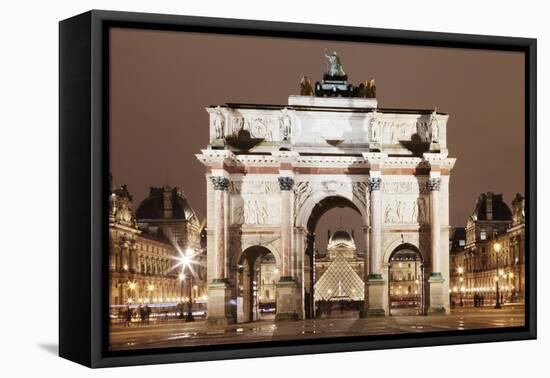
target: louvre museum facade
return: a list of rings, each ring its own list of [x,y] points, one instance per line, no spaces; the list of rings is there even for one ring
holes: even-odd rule
[[[197,217],[183,193],[177,188],[166,186],[158,188],[151,188],[149,196],[142,201],[134,213],[132,206],[132,197],[126,186],[111,189],[109,219],[109,300],[112,316],[127,307],[150,306],[158,311],[165,309],[174,310],[181,302],[206,303],[206,250],[201,235],[204,225]],[[190,249],[196,251],[198,263],[190,280],[188,273],[183,281],[179,270],[174,267],[178,251]]]
[[[499,303],[524,303],[525,287],[525,198],[517,193],[510,206],[504,201],[502,194],[487,192],[480,195],[468,220],[465,228],[455,228],[451,239],[450,254],[451,258],[450,263],[451,283],[449,289],[452,303],[457,306],[492,305],[496,304],[497,288],[497,281],[499,288]],[[482,302],[473,300],[479,298]]]

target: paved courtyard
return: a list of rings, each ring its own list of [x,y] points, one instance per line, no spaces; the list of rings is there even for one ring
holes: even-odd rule
[[[473,309],[454,309],[451,315],[423,316],[398,316],[361,319],[356,315],[344,314],[340,317],[278,322],[271,320],[264,320],[252,323],[223,326],[207,326],[203,320],[189,323],[175,320],[159,324],[123,326],[119,325],[111,326],[111,350],[124,350],[148,348],[174,347],[281,340],[318,338],[348,336],[412,333],[523,326],[524,322],[524,307],[510,307],[498,311],[491,308]]]

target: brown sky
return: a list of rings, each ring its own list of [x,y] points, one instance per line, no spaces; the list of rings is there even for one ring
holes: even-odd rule
[[[480,193],[486,191],[502,192],[508,204],[516,192],[524,193],[524,61],[522,53],[462,49],[419,47],[345,42],[216,35],[161,31],[114,29],[111,34],[111,167],[116,185],[127,184],[134,197],[134,208],[147,195],[149,186],[176,185],[183,189],[196,211],[203,217],[205,210],[205,191],[204,168],[193,156],[208,144],[208,118],[204,106],[229,102],[273,104],[286,104],[288,96],[299,92],[299,79],[306,74],[314,81],[320,79],[325,69],[324,48],[338,51],[349,80],[355,84],[373,76],[376,80],[379,108],[436,108],[450,115],[447,132],[449,155],[458,159],[451,176],[450,221],[453,226],[464,226]],[[338,215],[320,220],[317,233],[324,241],[327,227],[336,228],[340,223]],[[360,226],[353,224],[357,235]]]

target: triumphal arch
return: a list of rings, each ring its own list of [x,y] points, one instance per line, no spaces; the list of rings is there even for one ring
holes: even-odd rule
[[[422,292],[425,314],[449,312],[449,179],[455,160],[448,157],[446,130],[448,115],[431,110],[379,109],[376,98],[360,97],[320,97],[312,95],[289,96],[287,105],[228,104],[208,107],[210,134],[209,145],[196,156],[206,167],[207,193],[207,234],[208,322],[215,323],[245,322],[256,320],[257,297],[253,294],[260,278],[256,273],[264,255],[272,255],[276,264],[276,319],[301,319],[315,316],[313,302],[314,227],[322,214],[336,206],[352,208],[361,216],[365,238],[365,289],[363,316],[389,316],[389,266],[394,253],[405,250],[418,254],[422,268]]]

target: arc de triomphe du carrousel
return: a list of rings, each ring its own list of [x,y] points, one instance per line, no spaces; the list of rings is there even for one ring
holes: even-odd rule
[[[314,316],[313,294],[314,232],[318,219],[333,207],[348,207],[360,213],[365,237],[364,307],[361,316],[389,316],[389,263],[393,254],[404,249],[415,251],[419,255],[423,268],[422,301],[425,314],[449,313],[449,178],[456,159],[447,157],[446,129],[448,115],[429,110],[391,109],[378,108],[373,81],[358,87],[348,84],[337,54],[328,55],[330,68],[314,89],[307,78],[302,79],[302,95],[290,95],[286,105],[224,104],[205,108],[210,116],[210,141],[197,157],[206,167],[207,193],[207,238],[208,322],[212,324],[252,321],[258,304],[254,294],[259,263],[263,256],[273,254],[279,274],[276,289],[276,319],[302,319]]]

